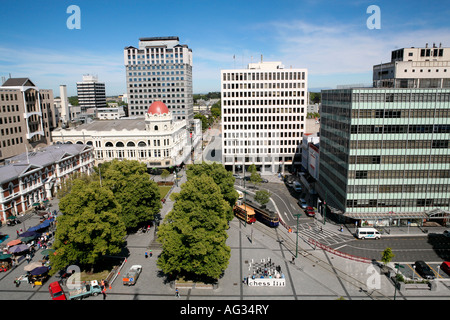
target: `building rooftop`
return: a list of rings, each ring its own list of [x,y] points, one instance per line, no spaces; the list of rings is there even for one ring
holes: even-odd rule
[[[15,86],[30,86],[34,87],[36,85],[28,78],[9,78],[4,82],[2,86],[4,87]]]
[[[72,156],[78,154],[86,149],[91,147],[85,145],[77,144],[59,144],[57,145],[50,145],[38,151],[32,152],[24,153],[18,155],[5,160],[6,165],[0,167],[0,183],[7,182],[21,175],[30,170],[33,170],[37,168],[41,168],[59,161],[63,159],[67,156]]]

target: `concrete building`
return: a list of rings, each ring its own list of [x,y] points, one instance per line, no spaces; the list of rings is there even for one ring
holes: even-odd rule
[[[199,143],[201,136],[201,125],[200,120],[194,120],[194,130],[192,139],[188,138],[188,129],[185,120],[174,120],[172,114],[164,103],[156,100],[148,109],[144,119],[138,118],[124,118],[117,120],[97,120],[68,129],[59,129],[52,131],[54,143],[73,144],[86,144],[93,147],[96,163],[118,159],[137,160],[146,163],[149,168],[163,168],[178,165],[189,160],[191,156],[192,145]]]
[[[437,46],[434,42],[432,47],[427,45],[422,48],[403,48],[392,51],[391,56],[391,61],[388,63],[384,63],[373,66],[373,87],[380,87],[405,88],[450,88],[450,48],[443,48],[441,44]]]
[[[0,220],[3,224],[8,217],[13,215],[17,216],[32,208],[33,204],[54,197],[59,186],[62,180],[74,173],[78,172],[90,174],[94,163],[93,148],[85,145],[51,145],[34,152],[26,152],[8,159],[5,165],[0,166]]]
[[[235,172],[242,172],[242,166],[256,165],[261,174],[283,173],[301,164],[299,148],[303,133],[306,115],[307,95],[307,69],[285,69],[281,62],[262,62],[249,64],[247,69],[221,70],[222,132],[222,162],[226,168]]]
[[[124,52],[124,62],[126,70],[127,95],[128,103],[128,114],[130,117],[137,116],[145,117],[147,106],[156,101],[161,101],[166,104],[176,120],[187,120],[189,125],[193,118],[192,68],[192,50],[186,45],[179,44],[179,37],[148,37],[144,38],[140,38],[138,48],[131,46],[125,47]]]
[[[97,76],[89,75],[83,75],[83,81],[77,83],[77,92],[79,105],[81,108],[81,114],[87,113],[87,109],[94,108],[106,108],[106,102],[105,83],[99,82]]]
[[[51,140],[50,131],[57,126],[57,122],[53,105],[53,94],[52,90],[40,89],[28,78],[8,78],[0,88],[0,163],[8,158],[24,152],[33,150],[50,144]]]
[[[111,103],[110,106],[106,108],[98,108],[96,109],[97,113],[96,117],[101,120],[110,120],[119,119],[125,117],[125,112],[123,107],[122,106],[118,106],[114,107]],[[118,103],[114,104],[117,105],[117,104]]]

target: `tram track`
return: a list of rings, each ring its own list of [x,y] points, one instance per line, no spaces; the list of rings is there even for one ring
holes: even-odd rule
[[[388,300],[392,299],[376,289],[370,291],[366,290],[367,284],[335,266],[311,253],[312,252],[299,247],[299,254],[305,259],[306,259],[315,266],[318,266],[337,277],[341,281],[345,282],[359,290],[360,292],[364,292],[370,298],[376,300]],[[293,255],[295,255],[296,247],[296,243],[292,238],[281,232],[278,232],[278,228],[270,228],[258,222],[250,226],[265,234],[263,236],[267,236],[278,242],[283,246]],[[302,267],[297,267],[300,271],[305,273],[306,275],[331,291],[335,292],[327,286],[304,271]],[[311,250],[315,250],[303,237],[299,236],[299,242],[301,240],[311,246]],[[248,231],[249,230],[237,229],[241,232],[247,233]],[[245,235],[249,238],[249,234]],[[261,244],[261,241],[256,240]],[[288,260],[281,256],[286,261]]]

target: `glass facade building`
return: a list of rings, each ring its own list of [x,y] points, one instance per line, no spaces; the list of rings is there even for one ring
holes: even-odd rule
[[[357,223],[376,226],[416,224],[421,226],[426,220],[446,224],[449,215],[450,181],[450,89],[441,88],[430,89],[351,88],[351,89],[322,90],[319,192],[321,200],[327,204],[330,210],[339,216],[349,218]]]

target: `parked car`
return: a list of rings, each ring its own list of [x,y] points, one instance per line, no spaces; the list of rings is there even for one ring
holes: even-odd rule
[[[236,179],[242,179],[242,177],[241,176],[237,174],[233,174],[233,177]]]
[[[264,183],[268,183],[268,180],[264,178],[263,177],[261,182]]]
[[[307,204],[305,200],[306,199],[301,198],[298,200],[298,204],[302,207],[301,208],[305,209],[307,208]]]
[[[135,284],[142,270],[142,266],[140,265],[132,265],[128,271],[123,277],[123,284],[126,285],[130,286]]]
[[[302,190],[300,182],[296,181],[295,180],[293,187],[296,192],[301,192]]]
[[[306,215],[310,217],[314,217],[315,216],[315,212],[316,211],[312,210],[305,209],[305,211]]]
[[[442,270],[450,276],[450,262],[448,261],[443,261],[440,267],[441,271]]]
[[[102,292],[102,290],[97,280],[93,280],[89,282],[90,283],[79,285],[69,289],[69,300],[81,300],[84,298],[91,296],[96,296]]]
[[[450,237],[450,230],[445,230],[443,233],[444,236],[449,237]]]
[[[435,274],[434,273],[431,269],[425,262],[420,260],[421,261],[416,261],[414,265],[415,266],[415,270],[419,273],[419,275],[426,279],[433,279],[435,278]]]
[[[57,281],[50,283],[48,287],[50,295],[51,295],[53,301],[54,300],[67,300],[67,299],[63,290],[59,282]]]

